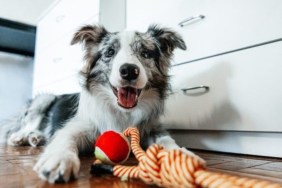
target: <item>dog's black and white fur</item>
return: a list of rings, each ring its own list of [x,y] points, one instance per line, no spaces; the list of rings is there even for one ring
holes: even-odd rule
[[[77,177],[81,165],[78,156],[79,152],[92,150],[92,143],[98,135],[108,130],[123,131],[130,126],[137,126],[142,136],[142,145],[146,148],[149,144],[156,143],[160,144],[169,149],[180,148],[175,142],[160,126],[159,119],[164,110],[164,102],[169,88],[168,79],[169,81],[168,71],[174,48],[186,49],[185,44],[180,36],[172,30],[154,25],[149,27],[146,33],[131,31],[111,33],[101,26],[88,25],[81,28],[73,37],[72,44],[81,43],[85,50],[85,63],[80,73],[82,77],[82,91],[78,94],[72,94],[57,96],[49,94],[39,95],[29,103],[22,117],[18,122],[19,126],[9,133],[8,144],[16,146],[21,145],[28,145],[37,146],[45,142],[49,142],[46,148],[34,168],[41,178],[50,182],[68,182],[71,177]]]

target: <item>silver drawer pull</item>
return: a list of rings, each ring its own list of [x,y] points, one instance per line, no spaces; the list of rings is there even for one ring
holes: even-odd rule
[[[203,89],[205,91],[201,91],[205,93],[209,91],[210,89],[210,87],[209,86],[201,85],[199,86],[193,87],[182,89],[181,89],[185,95],[186,93],[187,95],[187,91]]]
[[[205,18],[205,16],[203,15],[195,15],[197,16],[193,16],[186,19],[182,21],[178,24],[180,27],[185,27],[183,26],[190,24],[188,23],[193,23],[193,22],[201,20]]]

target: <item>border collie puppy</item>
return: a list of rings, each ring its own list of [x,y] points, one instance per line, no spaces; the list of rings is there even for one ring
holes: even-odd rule
[[[123,131],[130,126],[136,126],[140,131],[143,148],[153,143],[160,144],[169,149],[174,149],[178,148],[192,154],[184,148],[179,147],[166,131],[161,128],[159,120],[164,111],[164,104],[169,86],[168,82],[169,78],[168,73],[171,58],[175,48],[186,49],[185,43],[177,33],[167,28],[161,28],[155,25],[150,26],[145,33],[133,31],[129,31],[110,33],[103,26],[88,25],[81,28],[73,37],[71,44],[81,43],[85,51],[85,63],[80,73],[82,77],[82,91],[78,94],[72,94],[56,96],[49,94],[39,95],[30,102],[22,116],[8,133],[8,144],[15,146],[26,145],[38,146],[45,142],[49,143],[34,168],[34,169],[42,179],[51,183],[60,182],[68,182],[71,177],[77,177],[80,167],[79,152],[92,151],[92,143],[98,135],[108,130]]]

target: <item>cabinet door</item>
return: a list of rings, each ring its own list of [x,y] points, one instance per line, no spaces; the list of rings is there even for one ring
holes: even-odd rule
[[[169,128],[188,129],[213,130],[260,131],[282,131],[282,98],[282,84],[280,84],[282,77],[282,41],[258,47],[240,51],[196,62],[173,67],[171,74],[172,76],[172,86],[174,94],[169,97],[166,104],[166,112],[163,121]],[[180,89],[185,89],[203,85],[208,86],[209,90],[198,89],[194,90],[189,90],[185,93]]]
[[[78,81],[78,73],[81,68],[83,64],[83,49],[81,45],[75,45],[71,46],[70,43],[75,32],[75,29],[70,32],[66,30],[64,35],[57,41],[50,44],[50,46],[44,47],[44,49],[36,50],[35,58],[34,74],[33,89],[33,95],[42,92],[42,88],[44,88],[44,91],[52,89],[52,85],[53,87],[58,89],[54,89],[51,91],[60,94],[66,92],[73,91],[77,91]],[[98,23],[99,16],[96,15],[85,21],[81,21],[80,24],[73,26],[73,28],[77,28],[83,25],[88,24]],[[57,82],[65,82],[71,77],[73,81],[75,76],[76,80],[73,83],[73,89],[68,89],[72,87],[70,87],[70,81],[65,85],[61,83],[60,87],[55,86]],[[44,33],[39,32],[38,35],[44,38]],[[36,46],[36,49],[40,47]],[[67,88],[64,90],[63,88]]]
[[[99,0],[82,0],[78,1],[74,0],[61,0],[43,17],[41,19],[38,24],[37,29],[36,48],[36,52],[42,52],[46,47],[50,46],[54,43],[62,38],[67,33],[72,32],[78,28],[81,24],[92,17],[99,14]]]
[[[46,49],[46,51],[42,52],[38,52],[35,57],[34,78],[33,87],[38,88],[48,84],[54,83],[70,76],[78,73],[80,67],[82,67],[82,63],[83,55],[81,47],[79,45],[71,46],[70,45],[72,34],[68,34],[66,37],[56,43],[54,43],[51,47]]]
[[[187,51],[177,50],[175,54],[174,63],[178,63],[190,61],[201,58],[248,46],[265,42],[280,38],[282,38],[282,27],[280,27],[282,18],[282,1],[278,0],[270,0],[266,1],[262,0],[215,0],[211,1],[207,0],[200,0],[196,1],[190,0],[153,0],[144,0],[140,1],[127,1],[127,29],[141,30],[145,31],[150,24],[154,23],[158,23],[164,26],[170,27],[178,31],[183,37],[188,47]],[[178,24],[182,21],[194,17],[182,27]],[[198,15],[202,15],[206,18],[202,19]]]

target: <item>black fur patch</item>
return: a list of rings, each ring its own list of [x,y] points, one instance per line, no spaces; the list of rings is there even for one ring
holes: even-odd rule
[[[168,82],[169,76],[159,75],[155,75],[154,78],[153,78],[149,80],[149,84],[146,86],[149,88],[154,88],[158,91],[160,99],[163,100],[167,97],[167,92],[169,88],[169,86]],[[146,87],[145,89],[147,89]]]
[[[76,114],[78,108],[79,94],[77,93],[73,94],[67,94],[58,96],[56,100],[55,100],[53,104],[50,108],[47,114],[48,123],[49,122],[50,122],[52,126],[50,134],[53,135],[55,132],[57,130],[63,127],[64,127],[65,123]]]

